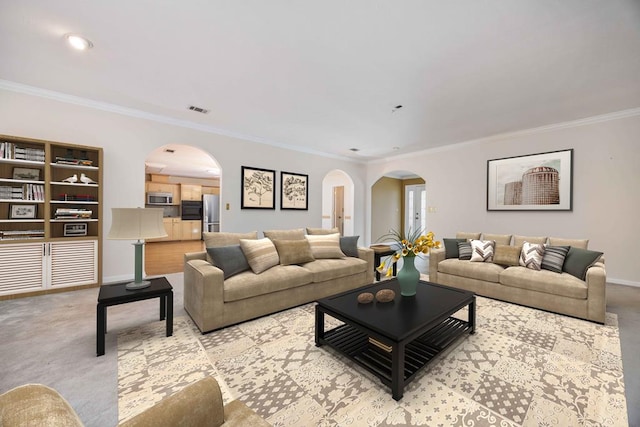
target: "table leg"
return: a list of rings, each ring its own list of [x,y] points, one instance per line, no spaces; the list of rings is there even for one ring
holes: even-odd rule
[[[99,304],[97,306],[97,333],[96,337],[97,341],[96,347],[97,356],[105,355],[105,345],[106,323],[106,306]]]
[[[403,397],[404,381],[404,368],[405,348],[404,344],[397,343],[392,346],[392,382],[391,380],[392,398],[398,402]]]
[[[324,312],[320,310],[319,306],[316,304],[315,311],[315,342],[316,346],[321,346],[320,340],[324,338],[325,333],[324,328]]]
[[[471,329],[470,330],[470,334],[474,334],[475,332],[476,316],[476,301],[475,297],[474,297],[472,302],[469,304],[468,313],[469,318],[468,319],[469,324]]]
[[[166,297],[166,336],[172,336],[173,330],[173,293],[171,290]],[[161,301],[165,299],[165,297],[161,297]]]
[[[165,295],[161,295],[163,296],[160,296],[160,320],[165,320],[166,312],[166,300]]]

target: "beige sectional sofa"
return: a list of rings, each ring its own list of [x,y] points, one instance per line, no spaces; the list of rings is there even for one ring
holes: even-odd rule
[[[184,307],[203,334],[210,331],[313,301],[331,295],[373,283],[374,279],[373,251],[368,248],[356,247],[353,239],[350,254],[358,256],[345,256],[343,252],[335,250],[332,230],[307,229],[312,235],[306,234],[304,229],[264,231],[265,239],[257,239],[257,232],[245,233],[204,233],[205,246],[209,249],[203,252],[184,254]],[[273,252],[270,242],[277,244],[278,263],[257,274],[250,268],[225,279],[225,271],[213,264],[219,264],[209,254],[236,248],[239,244],[246,254],[251,252],[252,268],[259,264],[271,264]],[[306,246],[312,249],[311,255],[305,250]],[[259,272],[265,265],[258,265]],[[322,241],[325,235],[328,241]]]
[[[453,257],[446,258],[446,248],[431,250],[429,263],[429,281],[471,291],[476,294],[601,323],[605,322],[606,300],[606,272],[602,256],[587,267],[583,280],[564,271],[557,272],[544,269],[536,270],[507,261],[495,262],[474,262]],[[524,242],[543,243],[552,246],[564,245],[577,248],[574,253],[587,253],[588,240],[582,240],[540,237],[485,234],[481,239],[486,241],[493,240],[503,253],[517,254]],[[457,233],[456,238],[465,240],[480,239],[481,233]]]

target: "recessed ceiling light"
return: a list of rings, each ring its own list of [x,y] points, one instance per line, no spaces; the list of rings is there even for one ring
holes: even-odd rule
[[[357,152],[361,150],[357,148],[350,148],[349,150],[353,152]]]
[[[66,34],[65,37],[70,45],[78,50],[87,50],[93,47],[93,43],[85,37],[75,34]]]

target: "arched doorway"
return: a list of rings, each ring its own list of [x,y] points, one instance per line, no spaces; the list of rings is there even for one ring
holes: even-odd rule
[[[354,209],[354,184],[352,179],[345,171],[335,169],[327,173],[323,179],[322,212],[322,228],[331,228],[336,227],[340,230],[342,235],[349,236],[354,235],[354,223],[353,219]]]
[[[183,144],[169,144],[157,148],[148,155],[145,161],[145,207],[163,208],[163,221],[167,237],[159,239],[150,239],[145,246],[145,271],[147,275],[175,273],[183,271],[183,254],[189,252],[203,251],[202,231],[218,231],[220,226],[220,200],[221,168],[215,158],[209,153],[197,147]],[[155,204],[154,200],[160,200],[162,204]]]

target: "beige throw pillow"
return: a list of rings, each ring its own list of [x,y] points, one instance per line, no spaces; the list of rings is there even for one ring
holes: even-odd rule
[[[273,242],[277,250],[281,266],[282,265],[300,264],[314,261],[315,259],[312,253],[310,245],[307,239],[299,240],[283,240],[276,239]]]
[[[324,235],[308,235],[304,237],[309,241],[313,255],[315,259],[344,258],[345,254],[340,250],[340,236],[338,232],[334,234]]]
[[[257,239],[257,230],[252,232],[244,233],[222,232],[203,232],[203,239],[205,244],[205,248],[219,247],[235,245],[239,244],[240,239]],[[206,258],[207,262],[215,265],[209,253],[207,251]]]
[[[240,241],[240,246],[253,272],[258,274],[280,263],[278,253],[274,244],[271,240],[267,238],[254,240],[242,239]]]
[[[497,244],[494,251],[493,263],[500,265],[507,266],[518,266],[521,252],[522,248],[521,246],[513,246]]]

